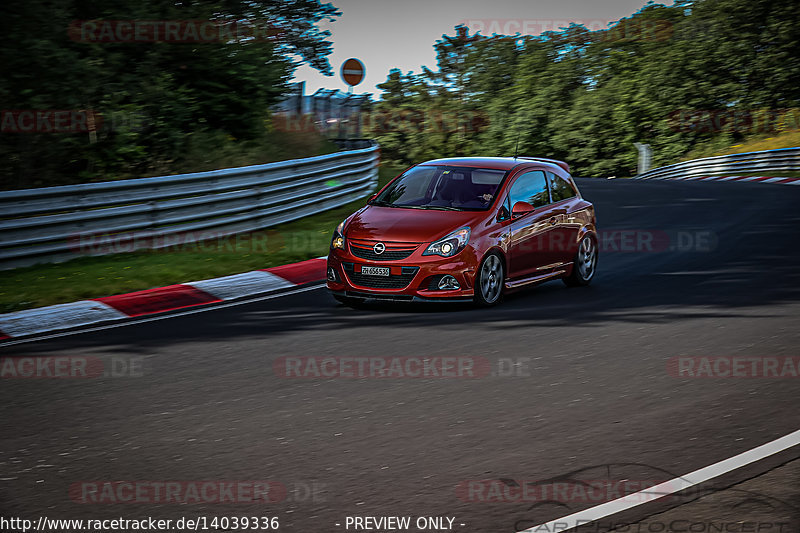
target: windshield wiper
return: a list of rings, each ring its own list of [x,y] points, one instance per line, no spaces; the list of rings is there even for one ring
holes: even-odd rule
[[[369,205],[385,206],[389,207],[409,209],[426,209],[426,207],[414,205],[409,205],[389,203],[384,201],[379,201]]]
[[[396,208],[400,208],[429,210],[444,210],[461,211],[461,209],[453,207],[445,206],[408,205],[396,204],[382,200],[374,200],[368,205],[391,207]]]
[[[394,204],[393,203],[382,200],[373,200],[369,205],[379,206],[392,207],[399,207]]]

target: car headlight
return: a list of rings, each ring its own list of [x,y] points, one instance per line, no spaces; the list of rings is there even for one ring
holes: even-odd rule
[[[345,240],[343,233],[345,221],[342,221],[337,227],[334,232],[331,244],[331,249],[344,249]]]
[[[439,255],[443,257],[450,257],[460,252],[466,245],[469,240],[471,232],[470,227],[462,227],[428,246],[423,255]]]

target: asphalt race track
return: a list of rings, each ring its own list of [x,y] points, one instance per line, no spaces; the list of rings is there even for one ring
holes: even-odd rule
[[[0,515],[60,518],[278,516],[281,532],[345,531],[345,516],[455,516],[454,530],[469,532],[513,532],[592,505],[584,501],[545,505],[464,501],[456,491],[461,482],[486,479],[541,480],[570,474],[598,479],[593,467],[618,476],[663,480],[701,468],[800,429],[800,378],[680,378],[670,375],[667,361],[676,356],[797,356],[800,339],[800,187],[744,183],[657,182],[578,179],[584,197],[594,202],[604,235],[596,280],[587,288],[566,289],[559,280],[507,298],[499,307],[484,310],[468,307],[371,307],[355,310],[339,305],[322,289],[185,316],[9,346],[0,350],[0,356],[92,356],[142,362],[141,376],[88,379],[3,379],[0,457]],[[94,480],[275,480],[289,489],[285,500],[271,504],[79,504],[69,498],[71,484]],[[416,357],[464,356],[488,359],[495,375],[470,379],[285,378],[277,376],[272,363],[281,356]],[[739,474],[742,479],[773,467],[764,463]],[[797,446],[780,460],[800,457]],[[634,519],[653,513],[645,504]]]

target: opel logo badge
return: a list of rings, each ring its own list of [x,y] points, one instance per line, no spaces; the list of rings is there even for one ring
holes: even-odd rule
[[[374,245],[373,250],[376,255],[378,255],[382,254],[385,250],[385,245],[381,242],[379,242]]]

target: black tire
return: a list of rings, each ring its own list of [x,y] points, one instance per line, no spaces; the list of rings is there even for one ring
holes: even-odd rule
[[[586,286],[590,284],[596,272],[597,258],[597,244],[592,236],[587,235],[580,241],[575,257],[571,274],[563,279],[564,284],[570,287]]]
[[[484,307],[488,307],[496,305],[502,299],[505,276],[504,262],[501,256],[495,252],[491,252],[482,260],[475,279],[474,290],[474,302],[478,305]]]

